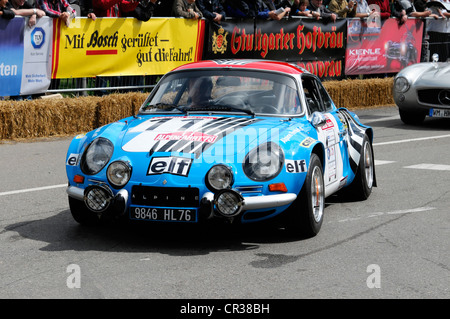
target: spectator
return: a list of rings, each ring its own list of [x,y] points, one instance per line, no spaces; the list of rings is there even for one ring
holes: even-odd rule
[[[383,20],[387,19],[391,17],[391,13],[390,4],[389,0],[367,0],[367,3],[370,5],[375,4],[373,5],[377,5],[380,10],[379,14],[381,19]]]
[[[375,10],[370,8],[366,0],[356,0],[357,4],[355,17],[363,18],[367,18],[370,16],[376,18],[380,16],[379,12]]]
[[[197,2],[198,7],[203,14],[204,18],[214,22],[219,23],[224,20],[225,20],[226,16],[226,14],[220,0],[198,0],[198,4]]]
[[[93,11],[97,17],[122,17],[124,12],[130,12],[136,9],[140,1],[126,0],[92,0]],[[40,1],[42,0],[37,0]]]
[[[291,6],[295,4],[294,0],[284,0],[280,2],[281,1],[269,0],[263,0],[263,1],[268,7],[271,11],[275,10],[276,13],[279,18],[275,18],[277,21],[285,16],[289,16],[291,12]]]
[[[86,17],[90,18],[95,21],[96,17],[93,8],[92,0],[80,0],[80,14],[82,17]]]
[[[441,2],[441,0],[434,0],[432,5],[430,7],[431,12],[439,17],[439,19],[431,19],[427,20],[427,25],[426,29],[429,37],[429,49],[431,56],[436,52],[439,56],[439,62],[446,62],[450,56],[450,22],[449,24],[450,13]]]
[[[65,22],[67,26],[70,24],[71,19],[76,16],[76,12],[70,5],[67,0],[37,0],[37,6],[44,11],[46,15],[52,18],[58,18]]]
[[[255,12],[255,16],[257,19],[266,20],[279,20],[286,15],[287,11],[283,9],[281,9],[277,10],[272,0],[248,0],[246,1],[251,9]]]
[[[336,20],[337,16],[337,15],[328,9],[323,4],[323,0],[311,0],[308,9],[311,10],[312,15],[317,19],[321,18],[326,22],[330,21],[330,20],[334,22]]]
[[[147,0],[145,1],[139,1],[139,3],[135,10],[128,12],[122,12],[123,16],[128,17],[133,17],[141,21],[147,21],[153,16],[155,8],[155,4],[158,0]]]
[[[416,10],[413,4],[410,0],[395,0],[393,4],[392,11],[392,16],[397,18],[399,22],[400,25],[406,22],[409,16],[410,17],[421,18],[428,17],[431,15],[431,11],[427,10],[420,12],[416,11]],[[436,14],[433,16],[437,18]]]
[[[224,5],[224,7],[227,17],[242,18],[254,18],[255,16],[255,12],[251,9],[246,1],[242,0],[225,0]]]
[[[203,18],[203,14],[202,13],[197,6],[195,2],[197,0],[175,0],[173,4],[173,16],[177,17],[181,17],[189,19],[199,19]]]
[[[153,5],[153,16],[156,17],[170,17],[172,12],[172,8],[173,2],[175,0],[157,0]]]
[[[45,16],[45,12],[41,9],[37,9],[30,5],[27,1],[23,0],[10,0],[7,5],[7,8],[11,9],[15,14],[15,15],[25,17],[29,17],[28,24],[29,28],[35,25],[36,23],[36,19]]]
[[[294,4],[291,7],[291,16],[301,16],[312,17],[312,15],[311,11],[307,8],[309,5],[309,0],[294,0]]]
[[[328,5],[328,9],[333,12],[339,17],[344,18],[349,17],[353,17],[357,14],[356,13],[357,4],[355,0],[350,0],[348,3],[347,0],[331,0],[329,4]]]
[[[14,18],[15,17],[15,13],[10,9],[7,8],[8,0],[0,0],[0,16],[1,18],[9,20]]]

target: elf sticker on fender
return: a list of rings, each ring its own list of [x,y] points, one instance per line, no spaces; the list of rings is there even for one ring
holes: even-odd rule
[[[154,175],[166,173],[183,176],[188,176],[189,171],[192,163],[192,159],[188,158],[178,157],[153,157],[150,163],[148,170],[147,175]]]
[[[79,154],[77,154],[71,153],[68,158],[66,164],[66,165],[71,166],[76,166],[78,164]]]
[[[287,159],[285,160],[286,164],[286,172],[291,173],[300,173],[305,172],[307,171],[307,167],[306,162],[304,159],[300,160],[289,160]]]

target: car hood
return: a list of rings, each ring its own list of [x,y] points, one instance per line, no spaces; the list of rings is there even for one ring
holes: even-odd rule
[[[424,73],[419,82],[424,82],[424,84],[430,85],[438,87],[443,85],[443,79],[447,79],[450,78],[450,63],[439,63],[435,66],[429,66],[427,70]],[[420,84],[422,83],[417,83]]]
[[[401,73],[405,75],[411,79],[415,79],[415,85],[419,87],[437,87],[448,86],[448,82],[442,80],[445,79],[450,78],[450,63],[441,62],[441,63],[431,63],[419,63],[411,66],[404,69]]]
[[[182,153],[186,155],[191,154],[198,158],[202,156],[233,156],[239,153],[247,152],[252,148],[268,140],[274,140],[279,138],[278,134],[286,125],[282,118],[269,118],[217,116],[143,116],[130,122],[122,139],[121,144],[122,150],[129,153],[144,152],[150,155],[157,153]]]

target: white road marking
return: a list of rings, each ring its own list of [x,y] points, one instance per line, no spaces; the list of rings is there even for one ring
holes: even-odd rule
[[[337,222],[345,222],[359,220],[365,218],[370,218],[389,215],[393,215],[404,214],[420,212],[429,211],[436,209],[435,207],[418,207],[420,208],[411,209],[399,210],[387,212],[379,212],[373,213],[369,215],[363,216],[353,217],[340,220]]]
[[[368,124],[370,123],[386,121],[396,119],[400,119],[399,115],[395,115],[393,116],[380,118],[378,119],[373,119],[364,121],[364,124]]]
[[[17,194],[30,192],[37,191],[52,189],[66,187],[68,186],[67,182],[66,184],[53,185],[49,186],[39,187],[26,189],[11,191],[4,192],[0,192],[0,196],[14,195]]]
[[[450,138],[450,134],[446,134],[448,135],[444,135],[425,137],[419,138],[407,139],[394,141],[375,143],[373,143],[373,146],[389,145],[394,144],[405,143],[410,142],[427,140],[443,138]]]
[[[375,160],[375,165],[378,166],[388,164],[395,163],[395,161],[378,160],[377,160]]]
[[[417,169],[433,170],[446,171],[450,171],[450,165],[434,164],[423,163],[421,164],[413,165],[404,167],[404,168]]]

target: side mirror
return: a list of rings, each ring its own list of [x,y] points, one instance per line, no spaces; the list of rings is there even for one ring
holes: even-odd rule
[[[322,113],[315,111],[312,115],[311,124],[316,128],[320,127],[326,124],[326,118]]]

